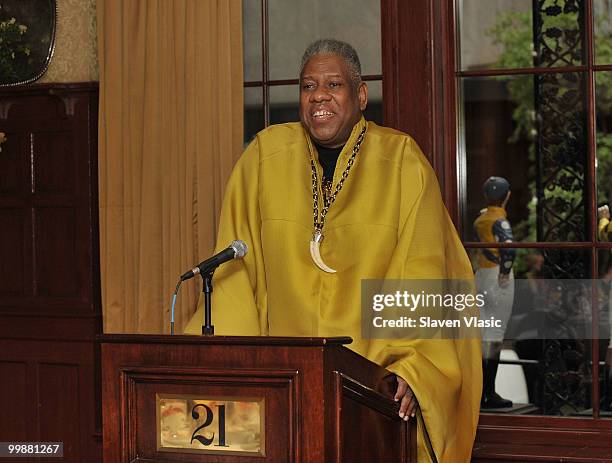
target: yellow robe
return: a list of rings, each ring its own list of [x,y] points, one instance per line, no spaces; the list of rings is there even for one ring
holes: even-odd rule
[[[299,336],[351,336],[354,341],[349,348],[404,378],[416,394],[438,462],[469,462],[478,418],[481,389],[481,348],[479,339],[465,340],[370,340],[361,338],[361,279],[473,278],[470,263],[442,201],[435,174],[414,140],[406,134],[362,120],[355,127],[338,160],[334,178],[334,187],[345,168],[361,128],[367,124],[367,133],[349,176],[327,215],[321,252],[324,261],[338,272],[326,274],[315,266],[310,257],[309,242],[313,233],[313,206],[309,152],[315,153],[309,137],[299,122],[272,126],[260,132],[238,161],[227,186],[221,215],[217,251],[223,250],[233,239],[243,239],[250,248],[245,258],[227,263],[215,272],[213,299],[213,322],[216,334]],[[202,321],[201,306],[186,328],[187,333],[200,334]],[[424,446],[422,426],[419,422],[418,443],[419,461],[430,461]],[[317,162],[319,180],[323,173]]]

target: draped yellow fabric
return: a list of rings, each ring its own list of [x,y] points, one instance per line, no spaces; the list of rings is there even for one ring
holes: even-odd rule
[[[299,122],[273,126],[258,134],[238,162],[228,184],[222,210],[217,250],[224,249],[233,239],[243,239],[250,248],[244,260],[230,262],[216,271],[213,298],[213,321],[216,333],[242,335],[325,336],[349,335],[354,339],[351,349],[405,378],[416,394],[438,462],[469,462],[477,423],[481,390],[481,348],[479,339],[465,340],[370,340],[361,338],[360,285],[362,279],[472,278],[470,263],[442,202],[435,174],[415,142],[408,135],[362,120],[353,129],[351,136],[340,155],[334,176],[334,185],[344,170],[361,127],[367,125],[366,136],[349,176],[327,216],[321,250],[324,261],[339,272],[330,275],[317,268],[310,258],[309,244],[313,231],[313,205],[309,154],[313,149],[309,138]],[[188,333],[201,333],[202,307],[186,328]],[[430,461],[423,443],[423,429],[419,426],[419,461]]]

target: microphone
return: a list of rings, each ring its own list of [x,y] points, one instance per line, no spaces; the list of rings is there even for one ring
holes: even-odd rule
[[[233,259],[241,259],[246,255],[248,248],[245,242],[241,240],[236,240],[231,243],[229,247],[224,250],[205,260],[192,269],[180,276],[180,281],[184,281],[190,279],[199,274],[205,274],[215,269],[222,264]]]

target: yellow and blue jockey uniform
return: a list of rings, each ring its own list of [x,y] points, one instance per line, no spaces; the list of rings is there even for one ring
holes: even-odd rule
[[[504,208],[496,206],[488,206],[474,222],[474,229],[477,241],[484,242],[497,242],[501,243],[513,241],[513,233]],[[511,272],[516,253],[515,249],[509,248],[501,248],[497,249],[483,248],[479,250],[477,258],[478,268],[492,268],[499,266],[500,273],[507,274]]]
[[[500,324],[482,329],[483,343],[483,391],[481,401],[481,409],[507,408],[512,406],[512,401],[504,398],[495,392],[495,380],[499,364],[499,359],[507,325],[511,315],[514,298],[514,279],[512,268],[516,252],[513,248],[480,248],[477,257],[477,267],[475,281],[478,292],[484,296],[484,304],[481,309],[481,315],[483,319],[495,318]],[[506,178],[491,175],[484,183],[483,190],[488,206],[474,222],[476,240],[485,243],[507,243],[513,241],[512,230],[504,207],[495,204],[504,204],[509,200],[510,184]]]
[[[612,222],[607,218],[600,218],[598,224],[598,237],[600,241],[606,242],[610,242],[612,237]]]

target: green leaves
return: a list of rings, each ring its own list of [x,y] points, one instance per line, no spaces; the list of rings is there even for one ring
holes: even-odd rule
[[[31,50],[27,43],[27,35],[28,29],[26,25],[19,23],[14,17],[12,18],[0,21],[0,82],[9,82],[17,79],[25,73],[32,64],[30,56]]]

